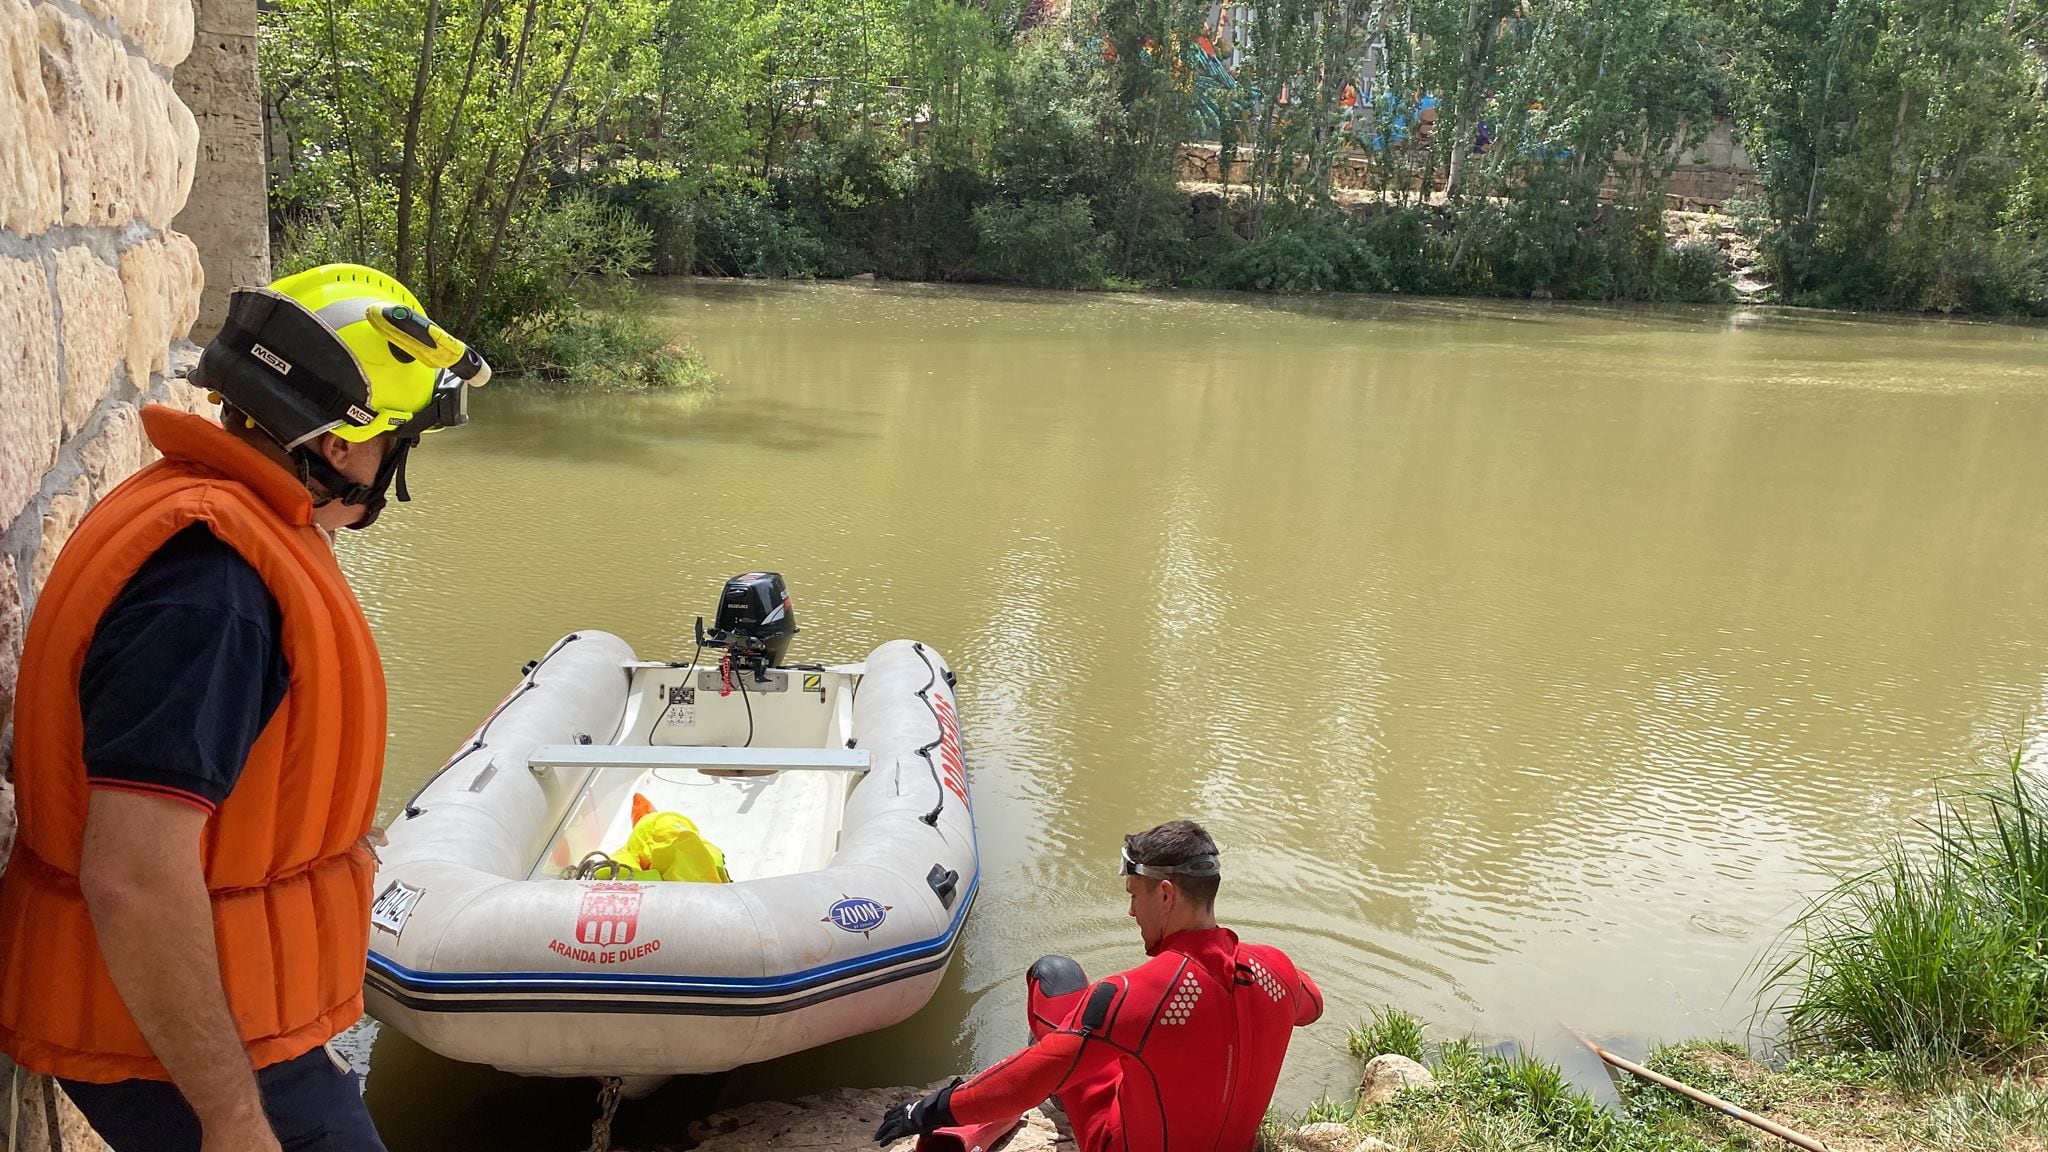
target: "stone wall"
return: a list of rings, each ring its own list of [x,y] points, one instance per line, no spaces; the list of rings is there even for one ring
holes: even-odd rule
[[[60,548],[93,502],[154,456],[142,436],[137,408],[153,401],[201,411],[205,396],[172,376],[193,351],[184,340],[199,307],[203,271],[194,242],[171,227],[191,192],[200,126],[173,86],[173,71],[193,48],[194,14],[189,0],[0,0],[0,187],[0,860],[12,844],[11,723],[15,680],[27,621]],[[0,1149],[13,1127],[20,1152],[99,1146],[55,1086],[0,1059]]]
[[[257,0],[195,0],[196,32],[192,53],[175,69],[174,88],[198,120],[199,142],[193,194],[172,225],[192,239],[200,252],[206,283],[190,338],[201,343],[217,332],[224,318],[228,295],[236,287],[265,283],[270,279],[264,127],[257,62]]]
[[[1696,146],[1671,157],[1673,168],[1667,195],[1667,207],[1674,209],[1718,209],[1731,199],[1758,197],[1760,190],[1754,164],[1735,138],[1731,123],[1718,120]],[[1239,145],[1226,161],[1218,144],[1192,142],[1182,147],[1179,159],[1179,180],[1202,184],[1227,183],[1247,186],[1255,177],[1256,156],[1251,146]],[[1379,184],[1371,159],[1363,152],[1348,149],[1334,160],[1331,180],[1332,188],[1340,192],[1370,192]],[[1620,181],[1611,177],[1601,191],[1611,197],[1620,189]],[[1420,175],[1410,177],[1402,191],[1413,192],[1419,188]],[[1438,172],[1433,192],[1442,190],[1443,173]]]

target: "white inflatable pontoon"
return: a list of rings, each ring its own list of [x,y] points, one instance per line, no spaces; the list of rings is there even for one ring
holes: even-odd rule
[[[891,1025],[911,1016],[933,996],[978,890],[978,857],[950,671],[936,651],[906,640],[881,645],[863,665],[771,667],[641,662],[618,636],[588,630],[561,639],[389,827],[376,881],[365,999],[373,1016],[442,1055],[535,1076],[623,1076],[645,1089],[667,1075],[722,1071]],[[659,810],[684,813],[724,855],[731,883],[576,880],[585,858],[621,849],[632,829],[635,792]]]

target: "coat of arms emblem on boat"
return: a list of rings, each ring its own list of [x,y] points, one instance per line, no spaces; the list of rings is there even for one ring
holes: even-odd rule
[[[857,932],[866,937],[875,929],[882,925],[891,906],[885,906],[870,898],[858,898],[849,896],[832,905],[826,916],[822,919],[847,932]]]
[[[582,895],[575,935],[577,942],[588,945],[617,945],[631,942],[636,934],[641,902],[641,885],[625,883],[596,883],[588,886]]]

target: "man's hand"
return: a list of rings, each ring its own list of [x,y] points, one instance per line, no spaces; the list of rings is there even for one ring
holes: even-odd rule
[[[951,1091],[962,1082],[957,1079],[919,1100],[900,1103],[886,1113],[875,1135],[877,1144],[885,1144],[911,1136],[928,1135],[942,1128],[953,1126],[955,1121],[950,1108]]]
[[[265,1115],[257,1081],[222,986],[212,908],[202,869],[200,847],[208,813],[196,806],[157,796],[96,787],[90,794],[79,880],[98,944],[120,998],[148,1044],[200,1121],[205,1152],[274,1152],[280,1147]]]

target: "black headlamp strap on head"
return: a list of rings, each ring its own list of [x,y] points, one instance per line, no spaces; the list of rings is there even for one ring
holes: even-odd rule
[[[417,436],[396,435],[385,455],[373,480],[367,484],[352,480],[333,466],[309,444],[294,450],[293,455],[299,464],[302,478],[316,481],[331,495],[316,506],[338,500],[344,504],[363,507],[367,513],[360,521],[347,527],[360,531],[373,525],[387,505],[387,493],[395,482],[397,497],[401,502],[409,501],[409,493],[404,478],[406,462],[411,449],[418,441]]]
[[[1122,850],[1120,870],[1121,875],[1139,875],[1157,879],[1169,878],[1174,876],[1207,877],[1220,876],[1220,858],[1214,853],[1199,854],[1175,863],[1154,864],[1141,862],[1134,859],[1127,844]]]

